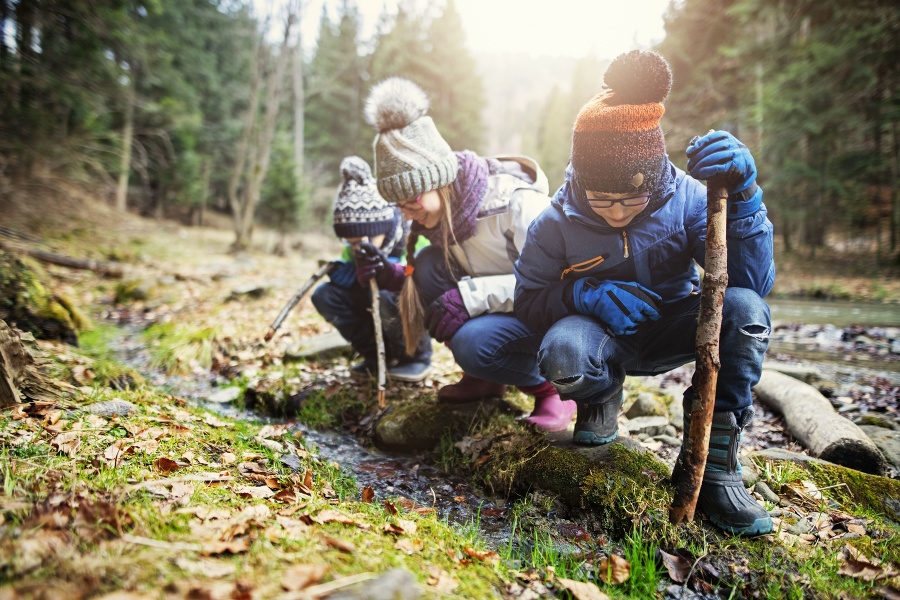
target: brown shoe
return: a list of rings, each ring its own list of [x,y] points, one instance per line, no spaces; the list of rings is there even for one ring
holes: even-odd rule
[[[502,398],[507,389],[506,385],[491,382],[474,377],[464,373],[462,378],[459,382],[442,387],[438,392],[437,396],[440,403],[465,403],[479,401],[489,398]]]

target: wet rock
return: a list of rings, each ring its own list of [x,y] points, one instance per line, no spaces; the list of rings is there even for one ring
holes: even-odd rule
[[[896,431],[884,428],[867,425],[861,425],[860,427],[872,441],[885,457],[885,458],[895,469],[900,470],[900,431]]]
[[[894,430],[900,430],[900,426],[898,426],[897,421],[886,415],[875,413],[866,413],[853,418],[853,422],[860,426],[870,426]]]
[[[900,481],[876,475],[869,474],[805,455],[781,449],[771,448],[750,454],[748,458],[777,464],[784,461],[796,464],[807,470],[818,487],[836,486],[829,490],[829,495],[839,502],[853,502],[862,506],[866,506],[894,521],[900,521]]]
[[[137,408],[135,405],[127,401],[118,399],[108,401],[100,402],[89,405],[83,408],[84,411],[93,414],[106,418],[110,418],[116,416],[127,416],[135,412]]]
[[[669,446],[676,447],[680,447],[682,442],[680,438],[670,435],[664,434],[653,437],[654,439],[659,441]]]
[[[763,499],[777,505],[780,500],[779,496],[773,492],[767,484],[759,480],[754,486],[753,489],[763,497]]]
[[[664,433],[664,434],[669,436],[676,437],[678,436],[678,430],[671,424],[665,428]]]
[[[628,428],[632,435],[643,433],[649,436],[663,435],[666,428],[669,424],[669,419],[662,416],[644,416],[631,419],[627,422]]]
[[[238,399],[241,395],[241,390],[237,387],[227,387],[217,390],[206,397],[206,401],[209,402],[219,404],[226,404],[231,403]]]
[[[253,284],[249,284],[238,288],[233,289],[226,299],[226,302],[234,301],[243,298],[254,299],[258,299],[263,297],[270,291],[271,287],[267,286]]]
[[[461,404],[447,404],[427,403],[389,406],[375,426],[374,443],[379,449],[405,452],[412,451],[430,450],[439,444],[443,436],[449,433],[455,438],[460,438],[468,432],[476,421],[486,420],[504,410],[508,406],[500,399],[491,399],[486,401]]]
[[[638,417],[653,416],[668,416],[668,411],[666,405],[662,400],[652,393],[646,392],[641,392],[625,414],[626,418],[633,419]]]
[[[802,518],[795,523],[787,527],[787,532],[796,535],[801,535],[806,534],[811,532],[813,528],[808,518]]]
[[[745,488],[752,488],[759,479],[759,472],[755,462],[747,456],[738,457],[741,468],[742,481]]]
[[[406,570],[397,568],[386,572],[372,580],[369,580],[327,596],[329,600],[415,600],[422,597],[423,592],[413,575]]]
[[[682,431],[684,427],[684,417],[683,406],[680,399],[671,402],[668,408],[669,412],[669,424],[679,431]]]

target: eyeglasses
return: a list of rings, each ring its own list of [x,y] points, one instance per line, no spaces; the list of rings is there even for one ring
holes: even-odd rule
[[[401,210],[405,210],[411,212],[416,211],[424,207],[421,202],[422,194],[418,194],[415,198],[396,203],[397,207]]]
[[[625,207],[632,207],[644,205],[649,201],[650,193],[618,199],[594,198],[586,197],[592,208],[598,208],[602,209],[611,208],[613,205],[618,203]]]

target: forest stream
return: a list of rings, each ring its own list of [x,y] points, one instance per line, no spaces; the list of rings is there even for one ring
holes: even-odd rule
[[[222,382],[211,378],[164,375],[150,366],[148,349],[138,334],[137,326],[121,328],[122,335],[116,344],[117,351],[127,364],[140,372],[161,389],[224,415],[264,423],[287,423],[301,430],[305,438],[317,448],[321,459],[336,463],[355,478],[360,488],[370,487],[380,496],[406,496],[421,505],[434,507],[440,516],[465,531],[477,530],[491,549],[496,550],[510,543],[515,526],[505,500],[484,497],[471,482],[463,477],[444,473],[426,456],[393,455],[363,447],[352,433],[340,431],[318,431],[298,422],[272,419],[222,403],[208,401]],[[819,371],[824,379],[835,384],[833,395],[863,399],[859,410],[877,410],[879,406],[896,408],[900,391],[900,335],[900,313],[895,306],[800,300],[775,300],[770,302],[773,318],[773,334],[768,358]],[[793,445],[793,449],[802,451],[779,424],[780,418],[757,403],[757,422],[766,421],[769,425],[756,434],[749,428],[746,445],[756,451],[772,445]],[[663,376],[662,389],[672,385],[684,387],[691,373],[689,365]],[[560,520],[555,526],[562,539],[578,538],[578,525]],[[665,447],[658,452],[663,459],[672,464],[677,448]]]

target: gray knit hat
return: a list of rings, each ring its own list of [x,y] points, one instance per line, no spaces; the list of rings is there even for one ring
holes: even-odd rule
[[[341,238],[372,237],[386,233],[394,228],[395,208],[386,202],[379,194],[368,163],[358,156],[350,156],[343,159],[340,166],[342,181],[335,198],[333,214],[333,224],[336,235]]]
[[[457,158],[447,143],[440,135],[432,119],[426,115],[429,104],[427,96],[423,90],[411,81],[398,77],[391,77],[374,86],[366,102],[364,111],[367,122],[375,128],[377,133],[374,143],[375,165],[378,190],[388,202],[400,202],[429,191],[449,185],[456,179],[458,168]]]

